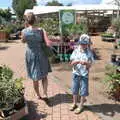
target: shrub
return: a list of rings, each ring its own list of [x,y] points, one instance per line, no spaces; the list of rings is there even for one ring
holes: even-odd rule
[[[105,69],[106,69],[105,76],[105,83],[107,83],[108,87],[108,92],[111,97],[117,99],[115,100],[120,100],[120,72],[116,71],[118,70],[118,67],[113,65],[107,65]]]
[[[6,109],[6,111],[11,108],[13,110],[15,108],[15,104],[19,101],[24,99],[24,92],[22,80],[23,80],[22,78],[18,78],[14,79],[13,76],[13,72],[8,66],[4,65],[3,65],[1,66],[0,67],[0,110],[2,110],[5,116],[4,110],[5,111]],[[7,116],[10,114],[5,115]],[[25,102],[21,103],[24,104],[24,103]]]
[[[120,18],[114,18],[112,21],[112,25],[114,28],[116,33],[116,37],[119,38],[120,38]]]

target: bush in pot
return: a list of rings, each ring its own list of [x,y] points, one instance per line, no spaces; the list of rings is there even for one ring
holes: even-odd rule
[[[13,72],[8,66],[4,65],[0,66],[0,111],[2,111],[3,115],[2,117],[6,117],[14,113],[16,109],[17,110],[21,108],[25,105],[24,95],[24,91],[22,81],[24,79],[20,78],[14,79],[13,76]],[[16,104],[17,105],[19,105],[18,109],[17,107]]]

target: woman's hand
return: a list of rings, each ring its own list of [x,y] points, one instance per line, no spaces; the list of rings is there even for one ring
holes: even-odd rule
[[[24,44],[26,41],[23,33],[21,33],[21,40]]]

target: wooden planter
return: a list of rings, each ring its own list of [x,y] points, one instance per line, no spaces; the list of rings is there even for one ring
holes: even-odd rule
[[[0,41],[3,41],[7,42],[9,37],[9,34],[8,33],[4,31],[0,31]]]
[[[18,120],[22,118],[23,117],[28,114],[28,108],[26,103],[25,106],[19,110],[14,112],[13,114],[7,117],[0,117],[0,120]]]

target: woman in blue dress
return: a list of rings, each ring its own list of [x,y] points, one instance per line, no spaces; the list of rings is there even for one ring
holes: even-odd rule
[[[42,98],[39,91],[39,80],[42,80],[42,84],[43,88],[44,98],[47,98],[47,94],[48,80],[47,78],[48,72],[51,72],[51,66],[50,66],[48,58],[44,51],[42,47],[42,45],[44,41],[43,37],[42,36],[40,31],[42,30],[38,29],[40,28],[34,27],[35,19],[36,21],[35,16],[33,13],[27,13],[25,20],[26,24],[26,26],[22,31],[22,42],[26,43],[27,47],[26,48],[26,52],[25,57],[26,65],[28,76],[29,78],[33,80],[33,86],[36,93],[39,99],[41,99]],[[45,34],[46,34],[44,30],[43,32]]]

